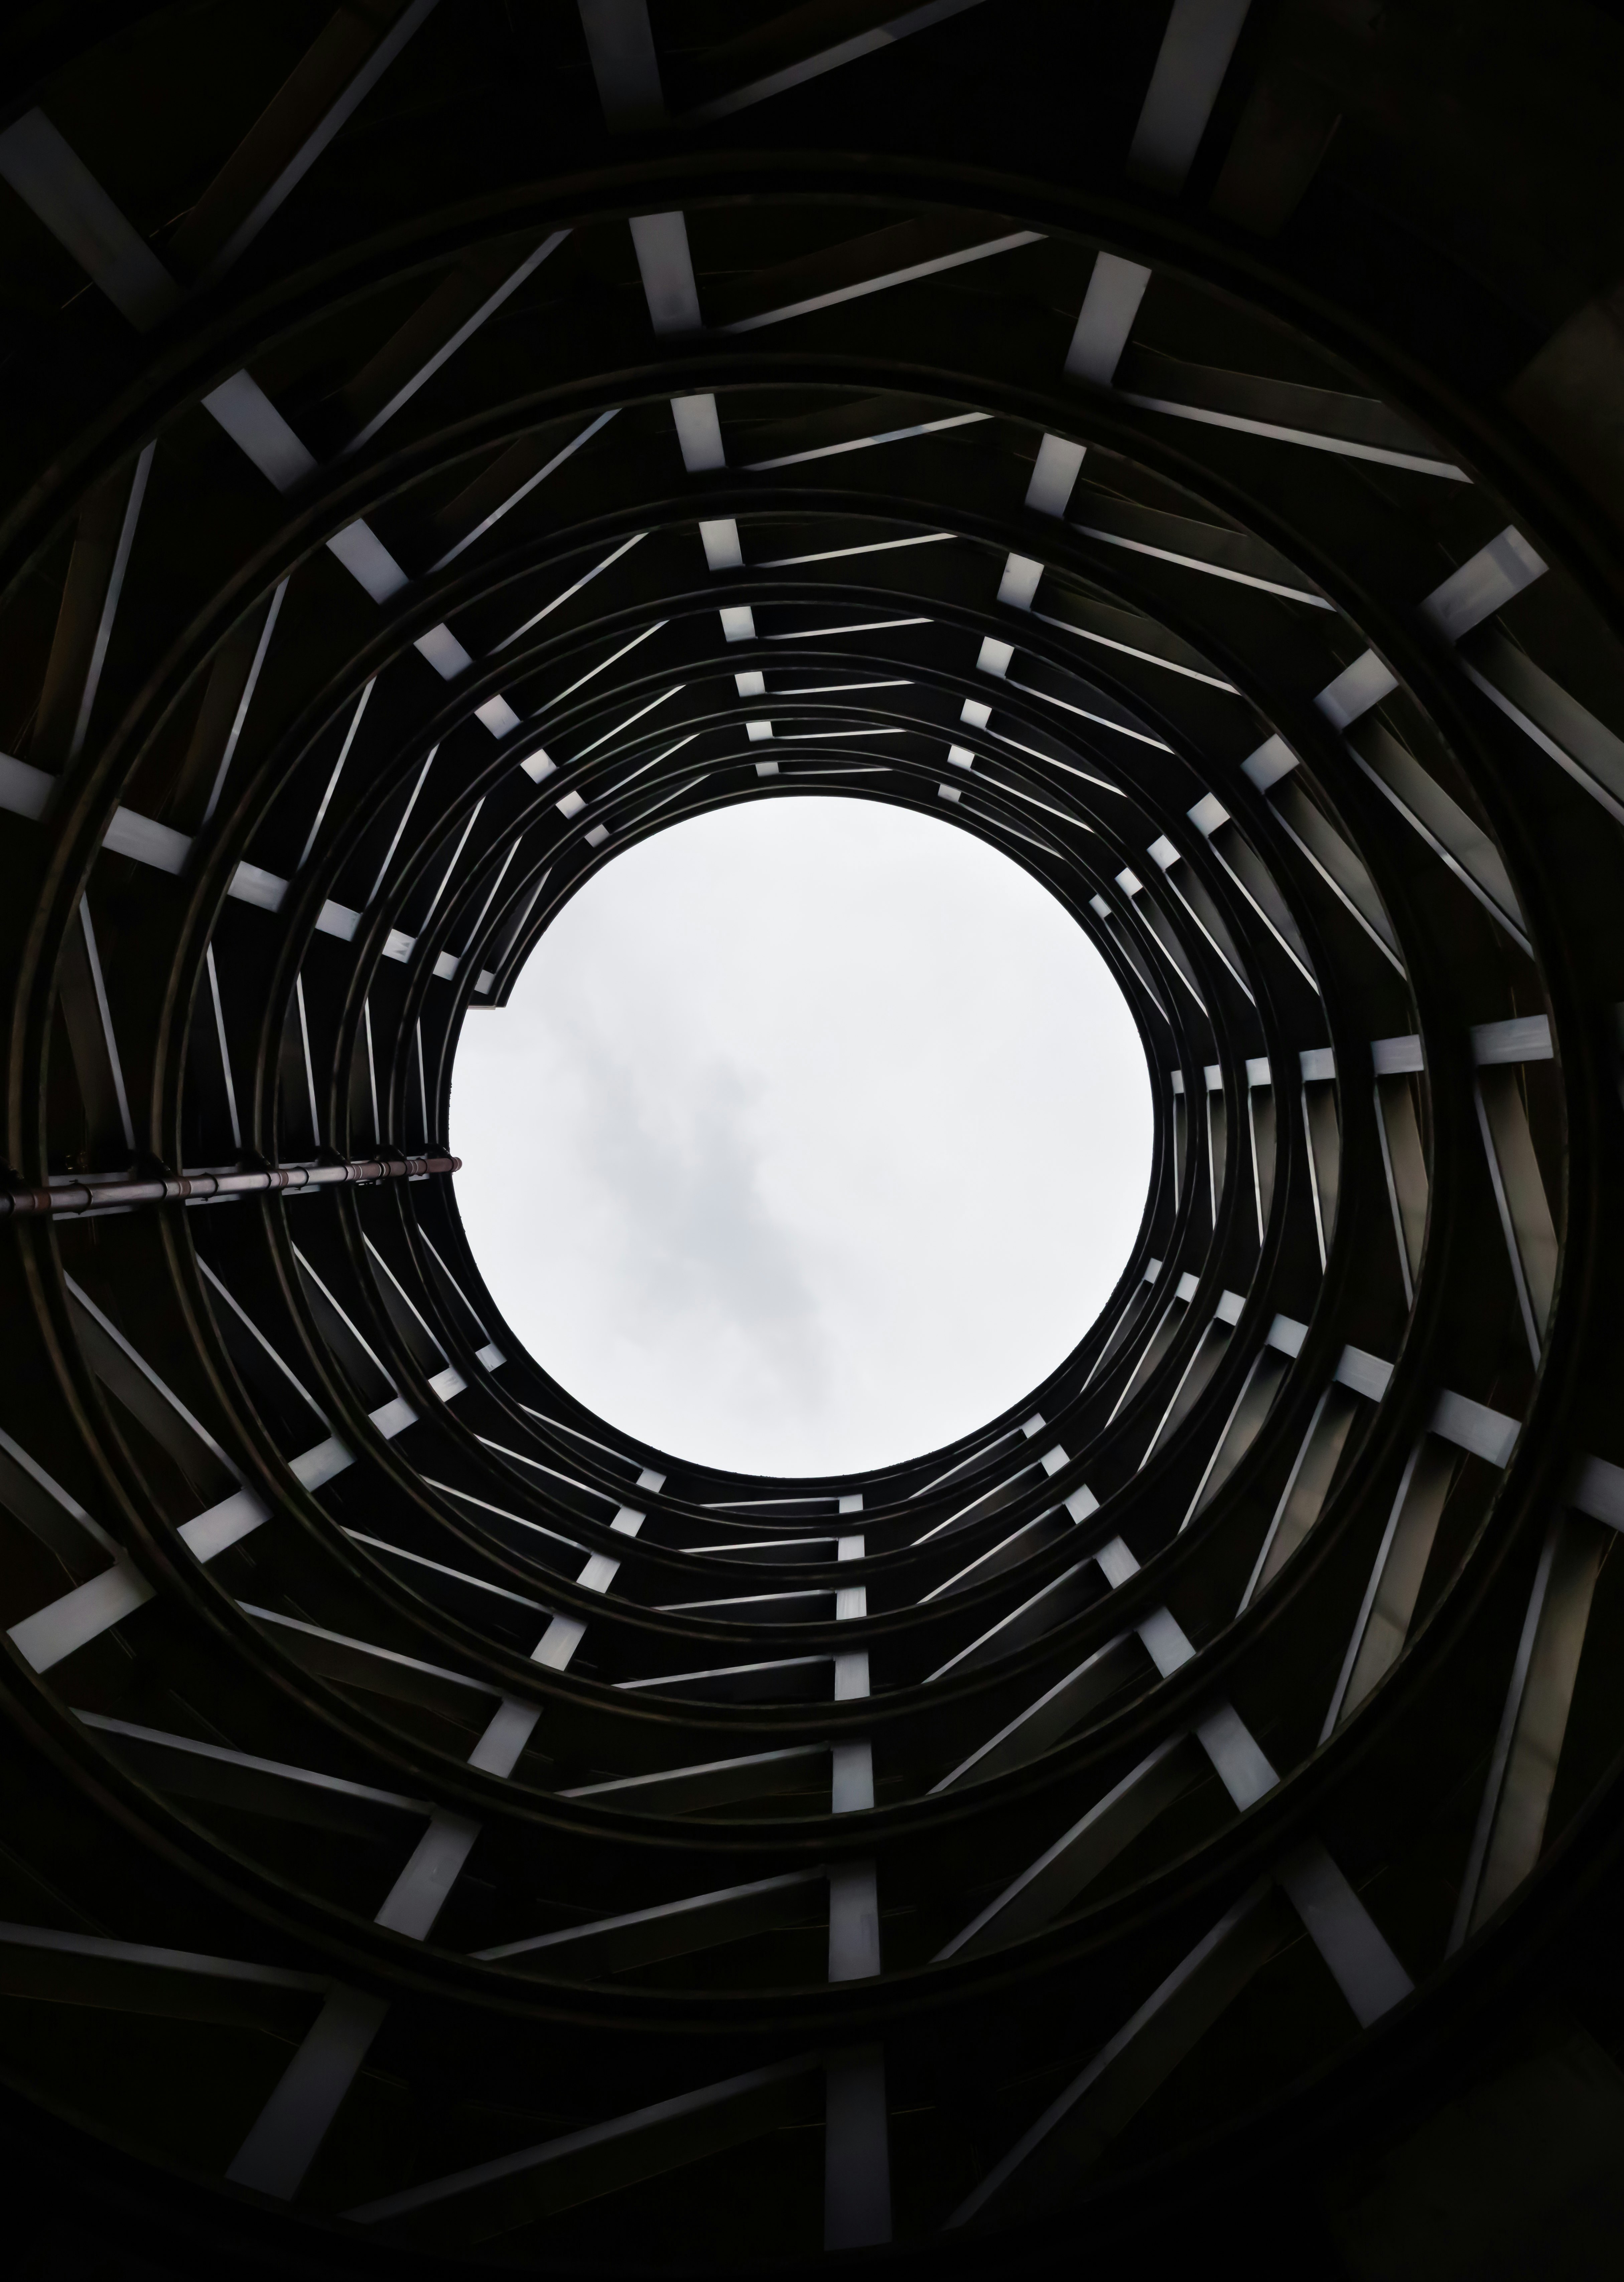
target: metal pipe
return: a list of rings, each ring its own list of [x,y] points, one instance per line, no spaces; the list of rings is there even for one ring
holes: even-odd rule
[[[36,1216],[274,1191],[416,1177],[459,1171],[463,1160],[449,1154],[418,1157],[388,1156],[330,1164],[293,1165],[217,1174],[202,1173],[127,1181],[66,1183],[47,1188],[0,1188],[0,1217]]]

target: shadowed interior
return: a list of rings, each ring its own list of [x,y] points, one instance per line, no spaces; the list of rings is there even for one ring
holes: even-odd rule
[[[34,8],[2,33],[0,800],[4,1005],[0,2108],[26,2276],[796,2270],[849,2251],[902,2274],[1142,2273],[1177,2257],[1354,2278],[1594,2273],[1624,2219],[1624,1988],[1616,1966],[1624,1446],[1618,1406],[1624,725],[1619,545],[1623,28],[1603,7],[1241,0],[761,9],[715,0],[242,6]],[[830,791],[937,818],[1026,869],[1087,935],[1132,1009],[1153,1089],[1151,1184],[1127,1267],[1080,1342],[1018,1401],[946,1447],[841,1477],[753,1477],[641,1443],[565,1393],[505,1323],[465,1238],[446,1127],[459,1036],[503,1007],[550,922],[614,856],[678,821]]]

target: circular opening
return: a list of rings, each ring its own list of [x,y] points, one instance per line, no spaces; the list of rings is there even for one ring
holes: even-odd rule
[[[684,823],[635,846],[592,878],[541,938],[503,1011],[470,1013],[457,1052],[452,1107],[460,1205],[471,1244],[498,1304],[538,1363],[596,1413],[661,1448],[719,1467],[778,1474],[839,1473],[905,1458],[970,1432],[1039,1384],[1081,1337],[1122,1271],[1142,1215],[1153,1119],[1143,1048],[1126,1004],[1099,953],[1058,901],[1025,871],[971,834],[908,810],[857,800],[804,796],[757,801]]]

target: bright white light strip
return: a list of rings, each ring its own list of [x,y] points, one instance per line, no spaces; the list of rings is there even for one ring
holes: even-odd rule
[[[549,702],[549,709],[561,704],[577,690],[661,629],[668,621],[656,621],[626,643],[618,650],[592,668]]]
[[[1464,483],[1473,480],[1464,469],[1434,457],[1409,454],[1303,430],[1122,391],[1120,399],[1147,410],[1270,439]]]
[[[1045,842],[1020,830],[1007,820],[986,811],[971,811],[989,830],[1001,833],[1038,849],[1046,855],[1063,862],[1066,860],[1063,850],[1050,842]]]
[[[1046,766],[1057,766],[1087,782],[1120,796],[1123,793],[1123,788],[1102,779],[1079,767],[1027,747],[1001,732],[988,731],[990,734],[998,737],[1001,741]]]
[[[700,732],[690,732],[610,787],[600,796],[600,802],[607,802],[649,770],[658,765],[698,736]]]
[[[553,230],[449,338],[413,374],[350,439],[340,454],[346,457],[367,444],[388,420],[441,369],[446,361],[570,235],[568,228]]]
[[[878,27],[859,34],[697,107],[681,123],[720,119],[894,43],[980,4],[981,0],[927,0],[927,4],[912,9]]]
[[[960,535],[947,531],[918,536],[764,561],[754,568],[789,567],[945,542]]]
[[[437,572],[474,543],[613,419],[620,408],[614,408],[598,416],[538,470],[430,566],[429,575]]]
[[[762,639],[777,641],[820,638],[929,624],[933,623],[928,617],[911,617],[893,620],[862,623],[854,625],[820,627],[791,633],[765,635]]]
[[[530,630],[617,561],[647,534],[638,532],[498,644],[491,654],[498,654]]]
[[[1079,816],[1058,809],[1017,787],[990,777],[983,771],[977,779],[978,785],[1026,802],[1045,812],[1079,829],[1092,833],[1095,828]]]
[[[889,442],[940,431],[991,419],[994,415],[986,412],[973,412],[885,431],[845,442],[786,454],[766,461],[745,464],[745,472],[762,472],[876,446]]]
[[[698,788],[707,780],[707,774],[702,774],[700,778],[694,779],[666,794],[643,809],[636,811],[625,821],[635,822],[653,812],[661,806]]]
[[[1234,686],[1223,679],[1087,630],[1063,619],[1033,611],[1031,615],[1044,623],[1078,637],[1213,687],[1227,694],[1241,694]]]
[[[934,276],[1011,250],[1042,242],[1042,233],[1025,230],[1012,233],[844,286],[717,327],[717,332],[726,335],[746,333]]]
[[[914,686],[911,677],[900,679],[864,681],[852,684],[806,686],[785,690],[777,694],[782,697],[846,693],[875,689]]]
[[[1336,606],[1328,599],[1311,593],[1117,535],[1078,523],[1071,527],[1090,539],[1144,555],[1148,557],[1325,609],[1334,609]]]
[[[686,685],[679,684],[673,686],[623,721],[618,724],[574,757],[568,765],[576,765],[603,744],[622,733],[681,691]]]
[[[1073,714],[1134,741],[1143,742],[1157,749],[1171,753],[1174,749],[1147,733],[1139,732],[1031,686],[1009,682],[1007,687],[1036,696],[1043,702],[1052,703]]]

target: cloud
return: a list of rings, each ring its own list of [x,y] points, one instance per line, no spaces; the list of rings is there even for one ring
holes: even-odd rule
[[[451,1137],[466,1161],[456,1191],[475,1253],[509,1325],[546,1371],[607,1421],[669,1451],[741,1471],[854,1471],[937,1448],[1024,1398],[1080,1338],[1120,1273],[1141,1217],[1152,1120],[1142,1046],[1110,972],[1066,912],[1033,878],[978,840],[918,813],[847,799],[795,797],[718,811],[637,843],[567,904],[532,956],[505,1011],[469,1014],[454,1074]]]
[[[596,1191],[585,1205],[613,1230],[623,1339],[663,1354],[680,1340],[701,1339],[728,1351],[735,1398],[815,1413],[828,1391],[828,1331],[794,1232],[775,1215],[762,1191],[763,1151],[755,1116],[763,1088],[724,1060],[713,1060],[696,1071],[679,1099],[652,1090],[604,1035],[573,1015],[559,1026],[568,1039],[584,1109],[577,1160]]]

